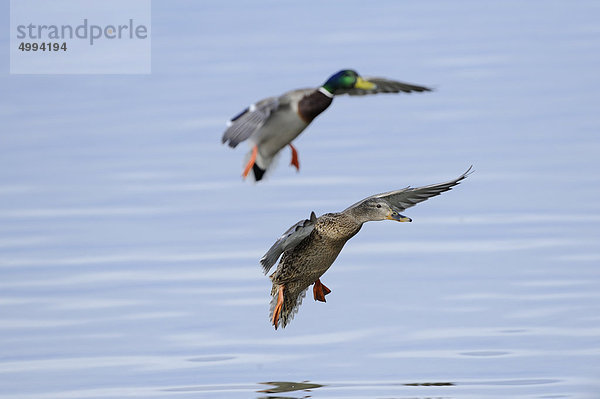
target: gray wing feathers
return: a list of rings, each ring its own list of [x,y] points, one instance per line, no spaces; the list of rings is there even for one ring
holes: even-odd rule
[[[447,182],[415,188],[409,187],[403,189],[375,195],[369,198],[381,198],[386,200],[400,212],[421,202],[438,195],[444,192],[452,189],[452,187],[456,186],[472,172],[472,165],[469,169],[456,179]]]
[[[317,218],[314,212],[311,212],[310,218],[305,220],[300,221],[288,229],[271,247],[260,260],[265,275],[277,261],[281,254],[287,250],[294,248],[310,234],[314,228]]]
[[[382,78],[374,77],[365,77],[364,79],[375,84],[375,88],[368,90],[354,88],[343,91],[337,91],[336,94],[347,94],[352,96],[361,95],[365,95],[383,93],[397,93],[401,92],[408,93],[417,92],[432,91],[432,89],[427,87]]]
[[[239,143],[248,139],[256,131],[261,128],[268,119],[273,111],[279,107],[279,101],[277,97],[272,97],[260,101],[252,105],[230,120],[228,129],[224,133],[222,139],[222,143],[228,143],[229,146],[235,148]]]

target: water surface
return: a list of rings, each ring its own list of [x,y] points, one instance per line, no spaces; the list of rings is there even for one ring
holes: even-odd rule
[[[150,76],[2,76],[0,160],[0,399],[91,398],[393,398],[594,398],[600,390],[600,151],[599,80],[600,53],[599,4],[592,2],[462,2],[305,3],[153,2],[153,68]],[[268,322],[269,284],[257,260],[285,229],[314,210],[317,214],[340,210],[370,194],[411,185],[423,185],[455,178],[473,163],[476,172],[455,190],[406,211],[414,223],[369,223],[352,239],[322,281],[333,290],[325,305],[307,298],[295,319],[285,330],[274,331]],[[436,87],[435,93],[340,99],[297,140],[302,172],[289,168],[285,150],[274,172],[261,185],[240,181],[245,147],[233,151],[219,144],[225,120],[256,100],[293,88],[319,84],[331,73],[350,66],[365,75],[379,75]]]

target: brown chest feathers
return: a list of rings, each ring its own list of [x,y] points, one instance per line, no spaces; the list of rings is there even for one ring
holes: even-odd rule
[[[311,94],[305,96],[299,101],[298,106],[298,114],[306,123],[310,123],[313,119],[325,110],[332,103],[332,99],[319,91],[316,91]]]

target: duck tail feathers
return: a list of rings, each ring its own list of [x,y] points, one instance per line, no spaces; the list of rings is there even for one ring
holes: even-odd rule
[[[267,158],[262,155],[259,150],[257,154],[251,170],[255,181],[257,182],[263,180],[263,178],[267,177],[271,169],[271,166],[275,158]],[[252,150],[246,154],[244,164],[247,164],[251,158]]]
[[[256,181],[260,181],[263,177],[266,171],[266,169],[263,169],[259,167],[255,162],[252,168],[252,169],[252,170]]]
[[[284,298],[283,301],[283,305],[278,315],[278,319],[273,321],[273,318],[278,300],[278,294],[279,284],[273,283],[272,291],[271,292],[272,298],[270,304],[270,319],[276,330],[279,327],[284,328],[291,322],[298,311],[308,289],[306,288],[299,292],[291,290],[285,286],[283,293]]]

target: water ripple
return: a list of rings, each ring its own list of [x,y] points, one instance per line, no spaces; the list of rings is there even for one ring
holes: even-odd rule
[[[0,259],[0,267],[46,266],[73,266],[124,263],[158,263],[191,262],[218,260],[253,259],[258,260],[262,254],[262,250],[254,250],[238,251],[232,250],[230,251],[206,251],[194,253],[175,253],[171,254],[147,252],[139,253],[129,253],[105,255],[85,256],[76,257],[42,258],[8,258]]]
[[[262,280],[261,274],[257,269],[244,267],[246,268],[229,268],[209,269],[193,271],[165,272],[160,270],[156,271],[141,270],[137,271],[113,271],[83,273],[74,275],[73,274],[57,278],[50,278],[32,279],[17,281],[4,281],[0,282],[0,287],[8,288],[11,287],[41,287],[64,286],[100,285],[104,283],[125,282],[146,283],[150,282],[165,283],[188,281],[211,281],[220,280],[224,281],[243,280]]]
[[[182,318],[189,317],[190,313],[179,311],[147,312],[140,312],[138,311],[117,316],[105,317],[88,317],[90,318],[79,317],[68,319],[61,319],[57,318],[47,319],[43,319],[39,318],[34,320],[30,319],[4,319],[0,325],[0,330],[27,329],[32,329],[36,330],[41,329],[67,327],[72,326],[94,324],[101,324],[106,322],[125,321],[158,320],[169,318]]]
[[[357,244],[345,249],[345,253],[357,254],[408,253],[446,253],[497,252],[527,250],[554,247],[565,247],[578,245],[582,245],[582,240],[558,239],[537,239],[496,240],[478,240],[472,239],[468,240],[440,241],[404,241],[399,246],[397,241],[376,242]]]
[[[0,218],[9,219],[42,218],[88,217],[111,216],[127,216],[167,214],[176,212],[176,209],[165,207],[143,207],[137,206],[135,207],[93,207],[77,208],[73,207],[67,208],[45,208],[23,209],[17,209],[7,210],[0,212]]]
[[[595,337],[600,336],[600,327],[590,328],[571,328],[549,327],[530,327],[526,328],[520,327],[508,327],[488,328],[483,329],[477,328],[450,328],[426,330],[412,331],[405,336],[405,339],[411,340],[450,339],[462,338],[493,337],[499,337],[508,334],[522,336],[544,336],[548,337],[552,336],[559,337]]]
[[[24,247],[35,246],[40,244],[44,244],[48,243],[52,241],[54,237],[44,236],[27,236],[29,237],[11,238],[0,238],[0,248],[5,249]]]
[[[215,347],[239,345],[240,346],[297,346],[328,345],[356,341],[371,336],[376,330],[364,329],[366,330],[347,330],[316,334],[303,334],[295,336],[283,336],[274,341],[271,337],[263,338],[230,338],[202,333],[204,334],[178,334],[165,337],[165,339],[186,347]]]
[[[5,374],[51,370],[73,370],[92,369],[104,367],[117,367],[136,368],[142,370],[175,370],[202,367],[213,367],[217,364],[244,364],[258,362],[273,362],[287,360],[291,358],[299,358],[300,356],[263,353],[234,354],[230,354],[205,356],[201,355],[192,357],[184,356],[138,356],[134,355],[124,356],[63,357],[59,358],[12,361],[0,361],[0,373]]]

